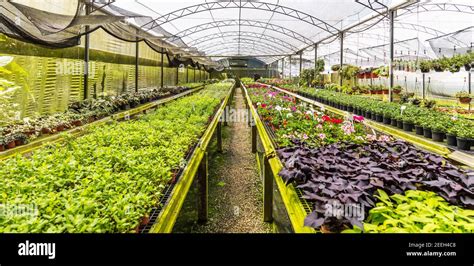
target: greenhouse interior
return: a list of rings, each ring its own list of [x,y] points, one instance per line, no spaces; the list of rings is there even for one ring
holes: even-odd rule
[[[0,233],[125,233],[138,234],[161,233],[303,233],[307,234],[350,233],[360,235],[375,233],[474,233],[474,106],[472,84],[474,61],[474,2],[469,0],[183,0],[8,0],[0,3]]]

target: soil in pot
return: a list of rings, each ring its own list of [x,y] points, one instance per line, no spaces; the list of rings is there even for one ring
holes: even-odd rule
[[[47,128],[42,128],[41,131],[42,134],[50,134],[51,133],[51,129]]]
[[[397,126],[399,129],[403,129],[403,121],[401,120],[397,120]]]
[[[24,141],[22,140],[15,140],[15,146],[19,146],[24,145]]]
[[[403,130],[409,132],[413,131],[414,125],[415,124],[403,122]]]
[[[457,140],[456,136],[447,134],[446,136],[447,142],[448,145],[453,146],[457,146]]]
[[[444,133],[440,132],[434,132],[433,130],[432,135],[432,140],[436,141],[437,142],[443,142],[445,137]]]
[[[419,135],[424,135],[424,131],[422,126],[420,126],[416,125],[415,128],[416,134]]]
[[[0,145],[0,152],[5,151],[6,150],[5,145]]]
[[[430,128],[423,128],[423,132],[424,132],[423,134],[425,138],[430,138],[431,140],[432,136],[432,132]]]
[[[60,125],[56,127],[56,131],[59,132],[64,131],[65,127],[64,125]]]
[[[462,150],[470,150],[471,145],[471,141],[473,140],[461,138],[457,138],[457,147]]]
[[[390,125],[391,123],[391,119],[392,118],[383,116],[383,123],[387,125]]]

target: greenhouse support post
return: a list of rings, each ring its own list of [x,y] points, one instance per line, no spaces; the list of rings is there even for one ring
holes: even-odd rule
[[[203,223],[207,222],[208,218],[208,154],[209,153],[205,152],[198,168],[198,195],[198,222]]]
[[[190,68],[186,67],[186,83],[189,83],[189,69]]]
[[[83,98],[84,100],[88,98],[88,88],[89,68],[89,60],[90,40],[90,35],[91,34],[87,33],[85,35],[85,39],[84,60],[84,76]],[[86,15],[89,15],[91,11],[91,7],[88,5],[89,1],[86,1],[86,5],[85,12]],[[86,24],[85,29],[86,32],[90,31],[90,26]]]
[[[425,73],[422,73],[422,99],[425,99]]]
[[[340,33],[340,61],[339,78],[339,85],[342,86],[343,84],[342,72],[343,64],[343,60],[344,60],[343,56],[344,38],[344,33],[342,30]]]
[[[472,73],[470,69],[468,72],[468,93],[471,94],[472,92],[472,90],[471,78]],[[469,110],[468,108],[469,112],[471,109],[471,101],[469,104]]]
[[[223,152],[222,143],[222,123],[220,120],[217,124],[216,132],[217,142],[217,150],[220,154],[221,153]],[[224,114],[226,111],[228,110],[224,110]],[[225,119],[225,116],[224,117]]]
[[[179,66],[177,66],[176,69],[176,83],[174,84],[178,85],[179,83]]]
[[[136,40],[135,51],[135,92],[138,92],[139,74],[139,40],[137,36]]]
[[[389,57],[390,55],[389,62],[389,102],[393,102],[393,95],[392,91],[394,86],[394,73],[393,69],[394,55],[394,26],[395,14],[396,10],[390,10],[389,13],[389,23],[390,27],[389,36],[390,45],[389,50]]]
[[[252,137],[251,141],[252,145],[251,146],[252,153],[256,153],[257,151],[257,129],[256,125],[252,125],[251,130],[251,139]]]
[[[290,54],[289,59],[289,78],[291,81],[292,75],[291,71],[292,67],[292,57]]]
[[[302,64],[302,57],[303,51],[301,51],[299,55],[299,75],[301,78]]]
[[[271,222],[273,219],[273,175],[269,161],[269,159],[265,154],[264,159],[264,172],[263,170],[264,175],[263,196],[263,209],[264,207],[263,214],[263,218],[264,222]]]
[[[284,78],[284,57],[282,60],[282,78]]]
[[[161,83],[161,88],[165,87],[164,86],[164,51],[162,51],[161,56],[161,67],[160,71]]]
[[[317,55],[318,45],[316,42],[314,45],[314,62],[315,60],[314,67],[314,77],[315,79],[318,72],[317,67],[318,67],[317,60]]]

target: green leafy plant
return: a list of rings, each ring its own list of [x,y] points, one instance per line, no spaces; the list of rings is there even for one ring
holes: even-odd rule
[[[378,197],[379,201],[376,206],[369,211],[369,215],[364,223],[363,228],[366,233],[474,233],[474,211],[465,209],[448,204],[444,199],[431,192],[412,190],[406,191],[404,195],[396,194],[389,196],[382,190],[378,190]],[[352,229],[343,232],[352,233],[362,232],[361,228],[355,227]]]
[[[424,60],[420,62],[419,67],[421,71],[421,72],[426,73],[430,72],[430,71],[432,67],[432,65],[431,61],[428,60]]]
[[[25,204],[38,206],[38,216],[16,216],[6,219],[0,216],[0,233],[13,232],[36,233],[46,232],[55,233],[73,232],[77,233],[134,232],[142,219],[148,215],[153,207],[156,207],[163,190],[180,168],[184,167],[183,160],[196,143],[207,126],[210,118],[230,88],[231,83],[221,83],[210,85],[193,95],[176,100],[139,119],[92,127],[83,137],[71,138],[65,135],[66,139],[63,144],[51,144],[36,151],[28,158],[20,155],[0,161],[0,204],[8,203],[14,205]]]

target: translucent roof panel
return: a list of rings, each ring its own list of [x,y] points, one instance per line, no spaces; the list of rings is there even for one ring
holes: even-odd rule
[[[163,0],[159,1],[147,0],[117,0],[113,5],[141,14],[152,17],[155,21],[146,25],[140,25],[145,28],[160,27],[164,30],[180,38],[188,45],[198,49],[202,48],[206,53],[207,47],[213,46],[212,55],[247,55],[256,54],[254,49],[246,43],[242,43],[245,37],[255,36],[251,37],[257,39],[259,34],[265,40],[269,40],[266,46],[275,46],[271,53],[280,54],[291,54],[324,38],[338,33],[340,29],[358,22],[365,17],[375,15],[381,10],[395,3],[406,2],[401,0],[362,0],[358,1],[348,0],[254,0],[239,1],[207,0],[202,1],[190,0]],[[233,41],[237,38],[237,42],[227,42],[229,37]],[[236,36],[229,36],[229,32],[237,33]],[[283,44],[285,49],[279,49]],[[228,33],[224,37],[223,33]]]

